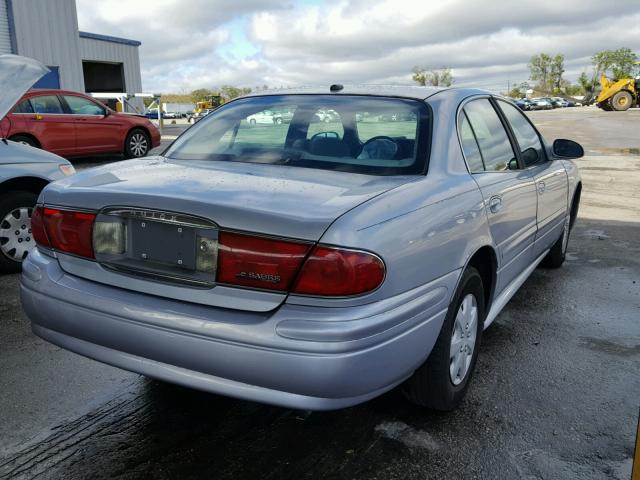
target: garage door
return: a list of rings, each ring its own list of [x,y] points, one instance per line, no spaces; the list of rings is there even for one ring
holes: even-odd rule
[[[8,16],[7,11],[7,0],[0,0],[0,54],[12,53],[10,32]]]

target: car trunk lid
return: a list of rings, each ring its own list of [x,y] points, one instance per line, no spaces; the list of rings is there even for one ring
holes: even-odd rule
[[[242,291],[243,301],[234,301],[234,291],[240,289],[216,284],[215,277],[190,273],[185,282],[164,282],[175,272],[196,263],[195,254],[182,255],[187,244],[217,241],[219,231],[248,232],[252,235],[290,239],[309,244],[316,243],[335,219],[364,202],[414,178],[406,176],[371,176],[340,172],[273,165],[220,162],[177,162],[157,157],[118,163],[86,171],[47,187],[42,198],[46,205],[99,212],[98,220],[109,221],[108,217],[127,218],[127,229],[138,239],[136,245],[129,245],[127,257],[119,257],[110,263],[108,257],[95,256],[101,264],[59,254],[61,267],[70,273],[104,283],[159,295],[159,283],[166,283],[162,296],[222,307],[266,311],[277,307],[286,297],[286,292]],[[191,295],[193,288],[210,290],[210,295]],[[209,225],[192,226],[179,231],[180,225],[197,224],[200,220]],[[144,268],[144,261],[152,260],[152,269]]]

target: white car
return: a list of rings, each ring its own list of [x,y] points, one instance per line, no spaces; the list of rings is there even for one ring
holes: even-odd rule
[[[260,112],[253,114],[247,117],[247,122],[252,125],[259,124],[266,124],[270,125],[277,124],[282,124],[283,122],[282,116],[277,115],[274,111],[270,110],[265,110]]]

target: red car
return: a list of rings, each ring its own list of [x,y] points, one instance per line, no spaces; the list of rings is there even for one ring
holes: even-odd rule
[[[121,153],[127,158],[144,157],[150,149],[160,145],[160,135],[156,127],[147,119],[141,116],[116,112],[91,97],[77,92],[47,89],[32,89],[21,98],[13,109],[0,123],[0,128],[6,138],[41,148],[64,157],[81,156],[106,153]]]

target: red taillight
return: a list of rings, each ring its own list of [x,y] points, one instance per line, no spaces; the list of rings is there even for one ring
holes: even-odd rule
[[[43,246],[50,247],[48,239],[46,235],[45,230],[43,215],[43,207],[39,206],[34,208],[31,219],[31,230],[34,241],[38,244]]]
[[[331,247],[317,246],[312,252],[305,263],[293,289],[293,293],[323,296],[348,296],[360,294],[376,289],[383,282],[385,274],[385,266],[380,258],[367,252],[340,249]]]
[[[310,248],[310,244],[245,235],[220,231],[219,238],[217,281],[221,283],[274,290],[288,290]]]
[[[93,225],[96,215],[91,213],[78,212],[38,207],[32,215],[32,231],[34,239],[38,244],[50,247],[63,252],[90,258],[94,258],[92,242],[92,233]]]

